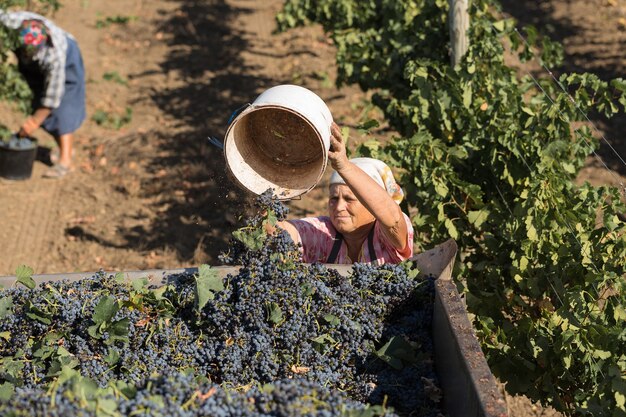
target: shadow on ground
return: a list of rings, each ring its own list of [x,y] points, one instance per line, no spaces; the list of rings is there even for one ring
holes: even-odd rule
[[[162,131],[150,132],[150,140],[159,145],[151,153],[149,167],[151,178],[140,185],[145,199],[155,200],[154,208],[161,216],[150,224],[140,227],[135,226],[120,231],[126,242],[125,246],[146,251],[165,247],[175,251],[181,262],[218,264],[217,256],[225,249],[232,230],[242,225],[241,216],[245,211],[250,196],[243,193],[228,176],[222,151],[206,141],[211,134],[223,139],[228,120],[232,112],[250,99],[268,80],[249,75],[254,72],[243,61],[240,54],[249,47],[241,32],[234,29],[233,18],[251,11],[244,8],[232,7],[219,0],[199,2],[191,0],[172,0],[179,5],[176,13],[162,11],[157,21],[151,22],[160,32],[169,34],[169,54],[164,62],[160,63],[161,71],[176,74],[176,78],[184,80],[177,87],[165,89],[154,86],[149,93],[150,97],[169,118],[180,125],[166,131],[178,132],[167,138]],[[134,78],[147,77],[148,73],[139,73]],[[82,234],[74,229],[73,234]]]
[[[584,37],[584,40],[574,41],[573,44],[587,44],[590,48],[571,48],[577,51],[565,52],[565,58],[562,68],[551,69],[557,77],[563,73],[580,73],[587,72],[597,74],[603,81],[607,81],[624,76],[625,62],[623,54],[610,53],[613,49],[620,50],[624,49],[607,48],[613,39],[609,32],[609,26],[601,25],[590,33],[590,28],[581,26],[581,20],[577,18],[575,14],[560,15],[555,19],[555,2],[521,2],[517,0],[501,0],[502,8],[504,12],[517,20],[517,26],[520,30],[527,25],[533,25],[542,33],[563,44],[566,39],[573,39]],[[622,112],[609,120],[597,114],[587,115],[599,130],[603,132],[598,154],[610,169],[622,175],[626,175],[626,166],[621,159],[626,159],[626,144],[622,135],[626,130],[626,115]]]

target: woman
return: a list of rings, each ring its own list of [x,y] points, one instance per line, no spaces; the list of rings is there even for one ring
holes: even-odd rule
[[[302,244],[303,262],[339,263],[344,264],[358,262],[382,264],[400,262],[411,257],[413,252],[413,230],[409,218],[403,213],[398,205],[403,197],[402,190],[396,183],[388,166],[381,161],[370,158],[356,158],[348,161],[344,142],[339,127],[334,122],[331,127],[331,147],[328,157],[335,171],[332,175],[330,181],[328,209],[329,216],[279,222],[278,225],[289,233],[294,242]]]
[[[41,127],[53,136],[59,148],[58,156],[53,153],[51,159],[54,164],[43,176],[49,178],[61,178],[71,170],[73,133],[79,128],[86,117],[84,68],[81,53],[75,40],[72,36],[41,15],[25,11],[17,12],[6,12],[0,9],[0,23],[9,28],[18,31],[19,44],[15,51],[18,61],[18,67],[33,92],[32,113],[22,124],[18,132],[19,137],[30,137],[35,130]]]

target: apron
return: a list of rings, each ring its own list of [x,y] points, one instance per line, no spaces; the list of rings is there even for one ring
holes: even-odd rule
[[[337,231],[335,237],[335,241],[328,257],[326,263],[332,264],[335,263],[343,241],[343,237],[341,233]],[[373,240],[375,225],[374,225],[368,234],[367,238],[368,250],[370,255],[370,259],[375,259],[371,262],[375,265],[379,265],[378,259],[377,259],[374,247]]]

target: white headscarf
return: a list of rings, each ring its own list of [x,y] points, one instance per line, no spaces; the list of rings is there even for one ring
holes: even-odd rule
[[[401,188],[396,182],[391,169],[383,162],[377,159],[363,157],[359,158],[354,158],[349,161],[353,163],[367,174],[383,188],[384,188],[394,201],[398,204],[403,200],[404,194]],[[345,184],[345,182],[341,176],[335,171],[331,174],[330,185],[335,184]]]

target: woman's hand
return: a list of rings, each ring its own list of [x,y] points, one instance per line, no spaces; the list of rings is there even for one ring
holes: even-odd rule
[[[21,137],[30,137],[34,131],[36,131],[39,127],[39,123],[31,116],[26,119],[20,128],[18,132],[18,136]]]
[[[17,136],[24,137],[30,137],[41,125],[51,113],[52,109],[47,107],[40,107],[35,110],[33,114],[25,120],[20,129]]]
[[[342,136],[340,128],[334,121],[331,126],[330,149],[328,153],[328,159],[330,160],[332,168],[336,170],[337,172],[341,172],[348,164],[348,157],[347,157],[345,144]]]

